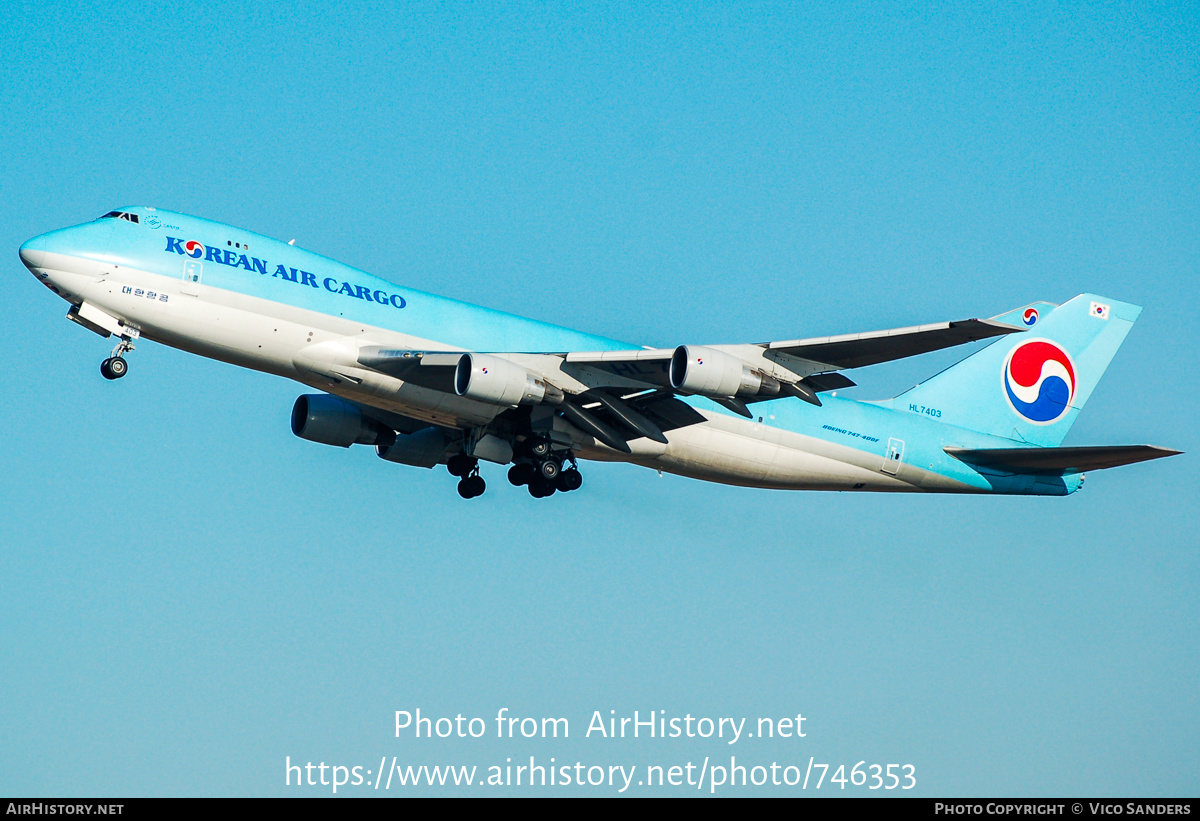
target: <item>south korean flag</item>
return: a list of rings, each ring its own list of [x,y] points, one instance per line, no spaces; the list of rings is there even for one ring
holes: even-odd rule
[[[1099,319],[1108,320],[1110,315],[1110,307],[1109,305],[1096,302],[1091,302],[1089,312],[1091,316]]]

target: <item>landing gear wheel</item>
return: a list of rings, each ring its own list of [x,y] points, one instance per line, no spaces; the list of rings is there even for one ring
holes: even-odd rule
[[[139,333],[135,330],[130,330],[128,336],[122,335],[120,340],[107,359],[102,362],[100,368],[101,373],[106,379],[113,380],[123,377],[128,372],[128,363],[122,358],[124,354],[133,351],[135,347],[132,340],[138,337]]]
[[[120,378],[126,374],[128,370],[128,365],[126,361],[119,357],[111,357],[102,362],[100,368],[101,375],[106,379],[113,380]]]
[[[460,496],[465,499],[469,499],[474,498],[483,494],[486,488],[486,484],[482,477],[478,475],[474,475],[462,479],[458,484],[457,490]]]
[[[576,490],[580,488],[582,484],[582,476],[579,470],[575,468],[571,468],[561,472],[557,478],[555,483],[558,490],[565,492]]]
[[[544,439],[540,439],[532,442],[529,447],[530,454],[538,458],[543,458],[549,455],[551,451],[551,445],[549,441]]]
[[[477,467],[477,460],[460,453],[453,456],[447,461],[447,468],[451,475],[462,478],[468,477]]]
[[[554,460],[546,460],[539,465],[538,472],[543,479],[549,482],[554,482],[561,472],[561,464]]]
[[[535,478],[536,472],[533,466],[527,463],[513,465],[508,472],[508,478],[511,484],[518,487],[527,484]]]
[[[544,498],[553,494],[556,490],[554,485],[539,477],[529,483],[529,494],[535,498]]]

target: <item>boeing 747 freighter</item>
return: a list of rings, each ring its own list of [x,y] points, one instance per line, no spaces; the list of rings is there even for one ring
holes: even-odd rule
[[[1058,306],[1040,301],[989,319],[971,319],[841,336],[736,344],[684,344],[649,349],[409,289],[286,243],[219,223],[148,207],[127,207],[82,224],[42,234],[20,247],[21,260],[40,281],[71,305],[66,318],[118,344],[99,369],[108,380],[124,377],[135,342],[143,339],[294,380],[319,391],[298,397],[291,413],[291,430],[304,439],[333,446],[369,445],[390,462],[427,468],[445,464],[465,499],[485,492],[480,461],[510,466],[507,478],[539,498],[581,487],[580,459],[620,461],[707,481],[772,489],[1066,495],[1081,487],[1085,472],[1176,454],[1152,445],[1063,447],[1059,446],[1137,317],[1141,308],[1096,295],[1083,294]],[[843,371],[989,338],[991,344],[900,396],[882,401],[853,401],[834,394],[854,384]]]

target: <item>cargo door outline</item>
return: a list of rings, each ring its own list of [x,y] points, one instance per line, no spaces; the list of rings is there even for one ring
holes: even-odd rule
[[[898,472],[903,463],[903,457],[905,446],[905,441],[891,437],[888,441],[888,445],[881,470],[885,473],[895,476]]]
[[[181,290],[183,294],[197,296],[202,276],[202,262],[197,260],[185,260],[183,275],[183,282]]]

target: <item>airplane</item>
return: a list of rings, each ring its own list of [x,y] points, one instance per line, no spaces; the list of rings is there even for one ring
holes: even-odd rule
[[[333,446],[374,445],[379,458],[424,469],[444,464],[467,500],[486,491],[479,462],[509,465],[508,480],[539,499],[581,488],[580,460],[620,461],[701,480],[756,488],[842,491],[979,493],[1064,496],[1081,488],[1085,472],[1174,455],[1176,450],[1144,445],[1060,447],[1064,438],[1142,309],[1088,293],[1058,305],[1038,301],[989,319],[968,319],[873,332],[757,343],[645,347],[568,329],[404,287],[287,243],[216,222],[150,207],[125,207],[79,225],[41,234],[20,246],[21,261],[46,287],[71,304],[66,318],[118,344],[99,369],[111,381],[127,375],[129,354],[141,339],[287,378],[322,392],[300,395],[291,411],[291,430],[302,439]],[[992,343],[891,400],[862,401],[836,396],[855,383],[842,372],[985,339]]]

